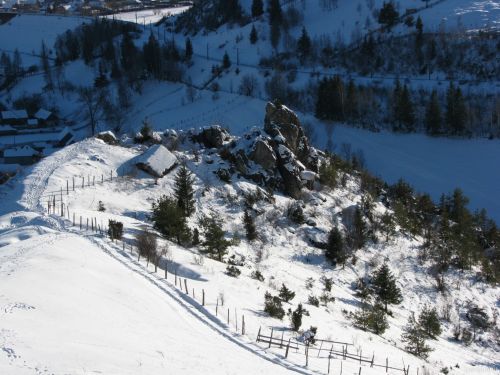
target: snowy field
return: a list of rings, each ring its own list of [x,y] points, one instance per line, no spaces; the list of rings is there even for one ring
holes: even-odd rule
[[[106,16],[106,18],[119,20],[141,24],[149,25],[151,23],[155,23],[159,21],[164,17],[168,17],[182,13],[189,9],[191,7],[185,6],[183,7],[161,8],[119,13],[111,15]]]

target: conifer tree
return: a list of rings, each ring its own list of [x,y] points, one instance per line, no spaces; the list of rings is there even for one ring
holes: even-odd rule
[[[183,164],[179,169],[175,177],[174,194],[177,201],[178,207],[183,211],[184,216],[189,217],[194,213],[195,209],[194,189],[193,188],[194,181],[194,177],[187,167]]]
[[[347,255],[345,249],[344,240],[342,235],[338,228],[335,227],[331,229],[328,237],[327,248],[326,246],[325,256],[333,265],[340,264],[344,267],[347,259]]]
[[[202,241],[202,245],[204,249],[203,252],[207,254],[211,257],[221,262],[223,261],[223,257],[227,254],[227,250],[231,243],[230,241],[225,239],[225,233],[222,226],[222,220],[218,218],[212,217],[203,217],[200,221],[200,226],[202,227],[204,236],[204,240]]]
[[[154,227],[168,239],[176,240],[177,243],[181,245],[189,243],[191,238],[191,233],[187,225],[186,218],[182,209],[178,205],[176,200],[167,196],[163,196],[152,204],[152,220],[154,223]]]
[[[426,345],[425,334],[424,332],[416,320],[414,314],[412,313],[409,318],[408,322],[405,328],[402,335],[402,341],[406,344],[405,348],[408,352],[413,354],[421,358],[426,359],[432,349]]]
[[[252,27],[249,38],[251,43],[251,44],[255,44],[257,42],[258,38],[257,30],[253,24]]]
[[[279,0],[269,0],[268,7],[269,18],[269,22],[272,26],[274,24],[281,25],[282,21],[282,10],[281,5]]]
[[[399,16],[399,14],[395,8],[394,3],[391,1],[386,3],[384,2],[383,6],[380,10],[379,13],[378,22],[381,24],[386,25],[388,29],[391,29],[396,23]]]
[[[287,288],[285,284],[282,284],[282,288],[280,289],[279,296],[283,301],[288,303],[289,302],[295,297],[295,292],[294,292]]]
[[[187,62],[191,61],[193,54],[193,48],[192,43],[190,38],[189,37],[186,39],[185,46],[185,58]]]
[[[446,99],[447,104],[446,111],[446,116],[445,116],[447,128],[448,131],[458,135],[462,135],[465,130],[465,124],[467,115],[464,100],[461,91],[459,87],[455,88],[451,82],[448,89]]]
[[[441,111],[438,96],[436,90],[433,90],[431,95],[430,100],[427,106],[425,118],[425,123],[426,129],[428,134],[432,135],[436,135],[440,133],[442,119],[441,115]]]
[[[395,277],[394,277],[387,264],[384,263],[379,269],[374,272],[372,279],[372,287],[375,294],[380,302],[384,305],[384,309],[387,314],[388,311],[387,304],[398,304],[402,302],[402,295],[400,290],[396,283]]]
[[[252,17],[256,18],[261,16],[264,12],[264,7],[263,0],[253,0],[251,9],[252,13]]]
[[[292,312],[291,319],[291,325],[293,330],[297,332],[300,328],[302,324],[302,318],[305,313],[307,313],[307,311],[303,308],[302,304],[299,304],[296,309]]]
[[[431,308],[426,305],[419,315],[418,319],[418,323],[427,336],[428,337],[434,339],[441,334],[441,326],[436,308]]]
[[[352,248],[356,250],[361,249],[364,245],[366,241],[366,225],[364,221],[361,209],[357,205],[354,214],[353,221],[351,226],[349,236],[350,234],[350,241]]]
[[[229,69],[231,66],[231,61],[227,52],[228,51],[226,51],[223,57],[223,68],[225,69]]]
[[[257,238],[257,234],[255,224],[252,216],[248,210],[245,210],[244,215],[244,225],[246,233],[246,237],[249,241],[253,241]]]
[[[304,61],[310,56],[311,52],[311,40],[309,36],[305,27],[303,27],[301,36],[297,42],[297,51],[302,62]]]

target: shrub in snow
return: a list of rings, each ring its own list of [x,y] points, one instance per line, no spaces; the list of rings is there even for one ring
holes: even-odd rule
[[[324,291],[320,297],[319,298],[319,299],[324,306],[327,306],[329,302],[330,303],[335,302],[335,297],[331,296],[330,292]]]
[[[333,266],[340,263],[344,268],[347,257],[347,251],[344,239],[339,229],[335,227],[329,232],[327,244],[325,252],[325,256],[328,261],[330,261]]]
[[[104,212],[106,210],[103,202],[101,201],[99,201],[98,204],[98,211],[100,212]]]
[[[331,291],[333,284],[333,279],[331,278],[329,278],[323,275],[320,279],[320,281],[322,284],[324,288],[324,291],[328,292],[332,292]]]
[[[246,237],[248,241],[252,241],[256,239],[257,237],[257,233],[254,221],[252,216],[249,211],[250,210],[245,210],[243,220],[244,225],[246,233]]]
[[[295,292],[294,292],[287,288],[285,284],[282,284],[282,288],[280,289],[279,296],[283,301],[288,303],[289,302],[295,297]]]
[[[123,224],[124,223],[113,220],[109,220],[108,229],[108,234],[112,240],[116,240],[115,239],[119,240],[122,238],[123,232]]]
[[[222,220],[218,218],[214,217],[205,217],[200,220],[200,224],[203,230],[203,233],[205,238],[202,242],[203,252],[209,256],[222,262],[223,261],[223,257],[227,254],[227,250],[231,243],[230,241],[225,239],[225,233],[222,227]]]
[[[229,276],[234,277],[236,278],[240,276],[241,272],[236,266],[232,265],[228,265],[226,269],[226,274]]]
[[[252,278],[261,282],[265,281],[264,280],[264,277],[260,271],[258,270],[256,270],[252,272],[251,275]]]
[[[280,297],[276,296],[272,296],[269,292],[266,292],[265,295],[264,308],[264,312],[265,312],[270,315],[269,316],[277,318],[281,320],[282,320],[285,314]]]
[[[139,231],[136,236],[136,245],[140,256],[145,256],[148,262],[156,260],[157,240],[156,235],[152,232],[147,229]]]
[[[364,304],[363,308],[359,311],[356,312],[351,316],[353,320],[354,325],[359,328],[365,330],[370,331],[376,334],[383,334],[388,327],[386,315],[383,308],[380,304],[376,304],[373,306],[368,304]]]
[[[316,296],[312,295],[309,295],[308,299],[308,303],[311,305],[318,307],[319,307],[319,300]]]
[[[473,331],[473,339],[475,339],[477,331],[487,331],[491,327],[491,323],[489,321],[489,317],[484,308],[479,307],[475,305],[471,305],[466,313],[466,317],[470,324]]]
[[[299,202],[293,202],[289,207],[287,211],[287,217],[293,222],[297,224],[302,224],[306,221],[305,220],[304,214],[302,206]]]
[[[231,175],[230,171],[224,168],[219,168],[215,173],[221,181],[228,183],[232,182],[231,181]]]

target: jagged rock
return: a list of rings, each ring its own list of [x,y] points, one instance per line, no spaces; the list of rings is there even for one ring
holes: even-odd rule
[[[327,248],[328,238],[328,233],[321,229],[316,227],[310,227],[306,229],[305,230],[305,235],[308,242],[313,246],[320,249],[325,249]]]
[[[303,184],[301,177],[301,172],[305,170],[305,166],[298,160],[296,158],[292,151],[283,145],[278,145],[277,156],[277,163],[278,169],[283,181],[283,188],[286,194],[296,199],[300,198],[300,194]]]
[[[110,145],[117,145],[118,143],[118,141],[116,137],[113,132],[109,131],[105,131],[96,135],[96,138],[101,140]]]
[[[274,137],[281,135],[285,138],[288,149],[289,148],[293,151],[297,150],[299,137],[303,135],[299,120],[297,116],[293,111],[282,105],[276,104],[269,102],[266,106],[266,111],[264,129],[268,134]]]
[[[247,166],[248,162],[248,158],[243,150],[238,150],[234,156],[234,165],[237,171],[241,173],[242,175],[246,175],[248,172]]]
[[[193,141],[201,143],[208,148],[219,148],[223,146],[224,142],[229,140],[230,136],[228,132],[219,125],[215,125],[203,128],[198,134],[193,135]]]
[[[258,137],[255,141],[251,152],[249,156],[250,159],[261,166],[263,168],[267,170],[273,170],[276,166],[276,155],[272,147],[266,139],[262,137]]]

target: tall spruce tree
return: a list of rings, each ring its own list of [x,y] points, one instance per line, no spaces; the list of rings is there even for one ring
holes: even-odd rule
[[[270,25],[277,24],[277,25],[281,25],[283,17],[282,12],[281,3],[280,5],[280,0],[269,0],[268,6],[269,20]]]
[[[228,51],[226,51],[223,57],[223,68],[225,69],[229,69],[231,66],[231,61],[227,52]]]
[[[390,2],[384,3],[382,8],[380,9],[379,13],[378,22],[383,25],[387,26],[388,29],[391,29],[397,22],[399,15],[398,11],[395,9],[395,5],[391,0]]]
[[[311,51],[311,40],[309,36],[305,27],[303,27],[301,36],[297,42],[297,51],[299,55],[300,60],[303,62],[308,58],[310,57]]]
[[[447,130],[452,133],[458,135],[462,135],[465,131],[465,126],[467,114],[464,101],[460,87],[455,87],[451,82],[447,91],[446,100],[447,105],[446,108],[446,114],[445,118],[446,120]]]
[[[181,210],[186,217],[190,216],[194,213],[195,209],[194,189],[193,188],[194,180],[194,176],[184,163],[179,169],[175,177],[174,194],[178,205]]]
[[[432,135],[436,135],[440,133],[442,122],[442,118],[440,106],[437,91],[433,90],[428,104],[426,109],[425,122],[426,130],[428,134]]]
[[[434,339],[441,334],[441,326],[436,308],[431,308],[426,305],[419,315],[418,319],[418,323],[427,336],[428,337]]]
[[[402,302],[402,295],[400,290],[396,283],[395,277],[394,277],[387,264],[384,263],[379,269],[374,272],[371,283],[374,292],[378,299],[384,306],[386,313],[388,312],[388,304],[398,304]]]
[[[264,7],[263,0],[253,0],[252,3],[251,11],[252,13],[252,17],[256,18],[261,16],[264,12]]]
[[[247,240],[252,241],[256,239],[257,237],[257,233],[255,224],[252,216],[249,211],[250,210],[245,210],[243,220],[246,233],[246,236]]]

